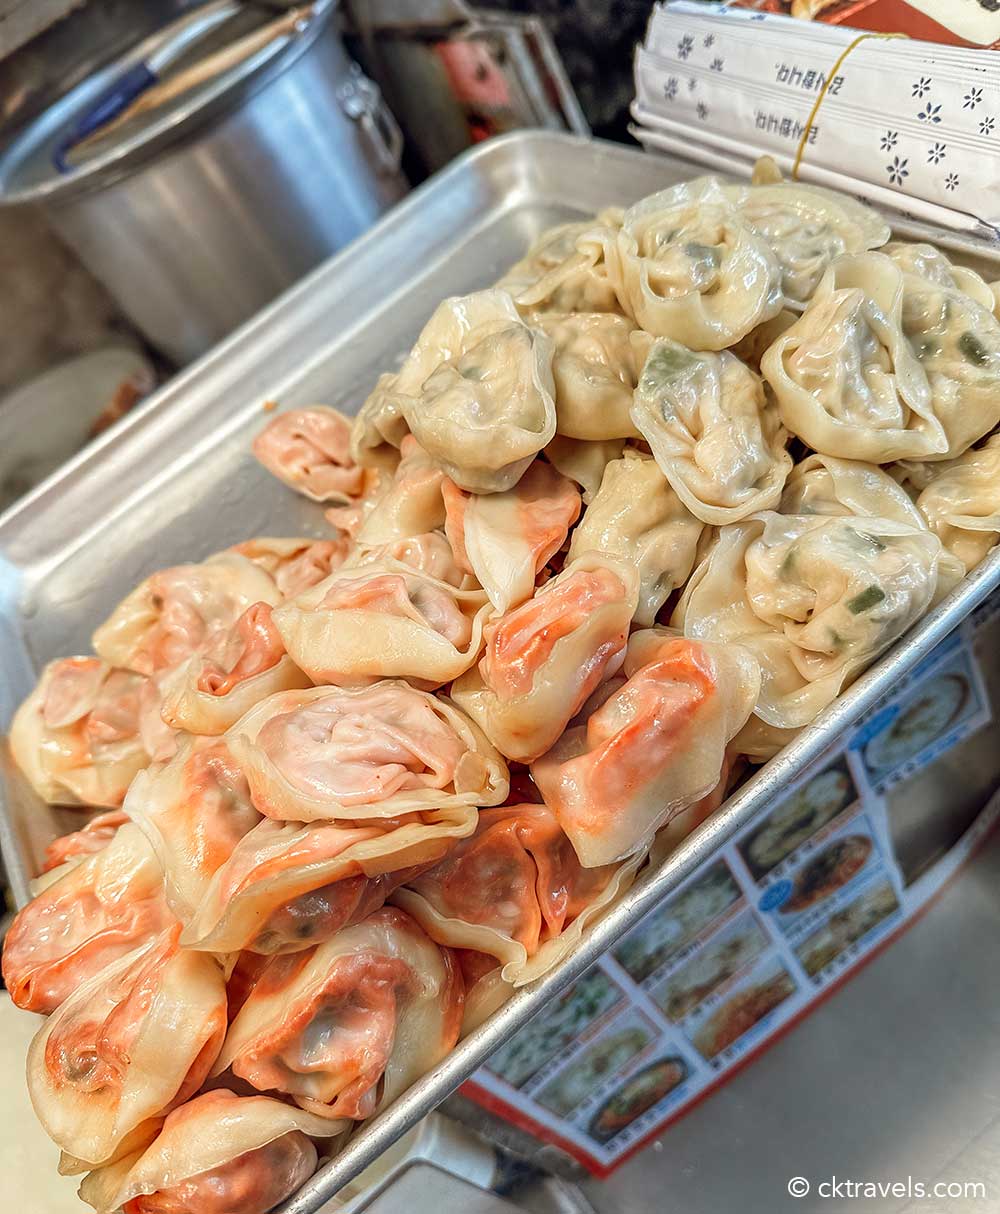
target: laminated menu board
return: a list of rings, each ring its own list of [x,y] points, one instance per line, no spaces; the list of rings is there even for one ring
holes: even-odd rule
[[[1000,815],[1000,727],[991,707],[1000,697],[1000,595],[996,595],[961,625],[759,816],[745,827],[553,1003],[503,1046],[463,1089],[464,1094],[544,1141],[560,1146],[596,1175],[606,1174],[769,1044],[911,922],[955,873]]]

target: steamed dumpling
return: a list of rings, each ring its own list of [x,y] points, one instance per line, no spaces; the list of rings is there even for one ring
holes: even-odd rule
[[[979,274],[972,270],[952,264],[942,251],[926,243],[915,243],[900,241],[891,241],[881,251],[892,259],[905,274],[911,274],[937,285],[963,292],[989,311],[993,311],[994,303],[992,290]]]
[[[715,178],[702,178],[649,196],[627,210],[614,244],[608,250],[609,273],[625,309],[647,333],[670,338],[695,350],[722,350],[740,340],[762,322],[777,314],[783,305],[781,265],[768,243],[745,221]]]
[[[632,563],[639,573],[639,597],[634,619],[638,624],[650,625],[672,592],[682,586],[693,568],[704,524],[689,511],[664,476],[653,457],[628,448],[620,459],[607,464],[601,485],[573,533],[568,556],[570,562],[591,551]]]
[[[945,454],[949,440],[936,412],[928,376],[903,332],[903,276],[891,260],[879,253],[840,258],[827,272],[802,316],[767,350],[761,361],[761,370],[774,392],[784,426],[821,454],[880,463]]]
[[[253,452],[266,469],[289,486],[315,502],[348,501],[362,493],[366,470],[355,463],[350,453],[351,422],[336,410],[323,405],[284,412],[275,417],[253,441]]]
[[[845,195],[811,185],[783,182],[774,184],[726,187],[726,194],[735,204],[741,216],[768,244],[777,258],[782,272],[782,289],[786,300],[801,307],[809,301],[829,264],[840,255],[859,253],[884,245],[890,235],[890,227],[877,212]]]
[[[726,526],[689,581],[672,621],[690,637],[745,646],[759,661],[763,682],[755,711],[766,723],[786,730],[809,724],[850,681],[899,638],[931,605],[940,590],[945,550],[932,533],[887,518],[814,515],[783,515],[765,512],[743,523]]]
[[[738,521],[759,510],[775,507],[793,462],[785,447],[787,436],[760,379],[732,353],[695,353],[667,338],[654,342],[639,381],[630,413],[667,480],[690,512],[701,521],[715,525]]]
[[[1000,540],[1000,436],[993,435],[982,447],[968,451],[954,461],[938,465],[928,465],[933,475],[917,499],[917,508],[948,550],[961,561],[965,571],[971,571]]]
[[[621,225],[622,212],[610,207],[591,220],[559,225],[543,232],[522,260],[517,263],[500,279],[497,286],[509,292],[520,310],[528,315],[539,311],[620,313],[619,300],[609,279],[605,259],[605,245]]]
[[[397,376],[388,380],[384,376],[355,421],[351,448],[361,463],[370,459],[387,443],[398,448],[408,430],[437,465],[462,488],[479,493],[501,492],[516,484],[534,457],[554,436],[556,425],[551,341],[540,331],[525,325],[508,294],[496,289],[445,300],[434,313]]]

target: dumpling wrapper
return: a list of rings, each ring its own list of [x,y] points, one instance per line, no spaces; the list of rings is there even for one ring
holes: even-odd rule
[[[434,531],[444,526],[445,511],[441,488],[446,475],[410,433],[401,439],[399,464],[364,518],[355,535],[356,543],[367,548],[388,544],[401,539]]]
[[[773,389],[784,426],[818,452],[838,457],[880,463],[909,458],[923,459],[948,452],[948,439],[935,408],[927,374],[903,331],[904,279],[896,264],[880,253],[842,257],[828,270],[801,317],[761,357],[761,373]]]
[[[565,542],[570,529],[580,515],[581,497],[573,484],[550,465],[540,460],[533,462],[516,486],[503,493],[484,495],[468,494],[451,481],[445,481],[446,532],[459,566],[475,577],[498,612],[506,611],[531,597],[539,573]]]
[[[979,448],[970,450],[952,462],[929,466],[932,473],[930,481],[917,498],[917,507],[932,531],[940,538],[946,549],[959,558],[966,573],[974,568],[1000,540],[1000,436],[994,435]]]
[[[351,541],[345,537],[329,540],[318,540],[307,537],[293,538],[257,537],[233,546],[233,551],[251,560],[270,575],[284,598],[291,598],[319,582],[342,564],[351,550]]]
[[[436,310],[396,377],[382,378],[356,418],[351,448],[360,463],[375,461],[386,444],[398,447],[408,431],[447,475],[467,491],[481,493],[502,492],[516,484],[536,454],[553,438],[556,426],[551,342],[542,332],[525,325],[508,293],[495,289],[445,300]]]
[[[721,350],[731,346],[783,308],[782,269],[773,251],[732,205],[718,179],[708,177],[682,183],[641,200],[626,211],[617,237],[606,248],[609,275],[625,311],[649,334],[671,338],[694,350]]]
[[[344,570],[361,569],[388,561],[399,562],[420,573],[459,589],[466,590],[479,588],[476,580],[458,566],[451,546],[445,535],[440,530],[403,538],[369,548],[357,545],[343,567]]]
[[[591,551],[635,565],[640,581],[635,623],[648,627],[673,591],[684,584],[693,568],[704,524],[686,508],[652,457],[626,447],[622,459],[608,462],[600,487],[572,534],[567,560],[572,561]]]
[[[1000,323],[991,311],[961,291],[944,287],[912,275],[903,275],[902,328],[919,361],[929,383],[933,410],[946,435],[946,449],[929,452],[923,459],[939,460],[956,458],[1000,423]]]
[[[883,217],[871,208],[842,193],[793,182],[728,186],[723,190],[741,216],[772,249],[781,267],[783,295],[792,305],[801,307],[809,302],[827,268],[834,259],[845,254],[855,254],[884,245],[890,238],[890,227]]]
[[[443,856],[454,841],[473,832],[478,814],[473,806],[460,806],[360,824],[319,821],[307,824],[266,819],[242,838],[214,875],[183,938],[184,946],[218,952],[240,949],[268,955],[302,950],[328,938],[377,910],[398,885]]]
[[[765,512],[753,519],[721,529],[717,541],[691,577],[671,622],[691,637],[744,646],[759,660],[763,681],[755,712],[769,725],[795,730],[810,723],[845,687],[920,618],[942,592],[954,584],[951,563],[944,560],[942,544],[931,532],[884,518],[812,515],[781,515]]]
[[[203,898],[214,874],[228,859],[239,842],[262,818],[252,805],[247,782],[223,740],[209,737],[188,737],[176,757],[167,764],[151,767],[138,775],[126,799],[125,809],[150,843],[162,868],[165,893],[172,911],[183,924],[189,923]]]
[[[766,397],[763,383],[749,368],[727,350],[719,354],[693,352],[666,338],[654,342],[641,374],[632,405],[632,417],[667,480],[690,512],[704,523],[718,525],[738,521],[759,510],[776,507],[793,461],[785,448],[787,437],[774,406]]]
[[[139,829],[130,823],[120,827],[108,846],[62,872],[19,911],[7,933],[3,953],[3,977],[15,1005],[48,1015],[85,981],[174,922],[164,895],[162,875],[155,855]]]
[[[255,807],[268,817],[288,821],[340,820],[346,822],[395,817],[422,810],[498,804],[505,799],[510,784],[506,763],[478,727],[444,697],[431,695],[400,681],[388,680],[364,688],[348,689],[325,687],[280,693],[257,705],[226,736],[231,753],[246,775]]]
[[[335,1139],[343,1135],[348,1124],[315,1116],[267,1096],[239,1096],[225,1088],[201,1094],[168,1115],[160,1132],[148,1148],[116,1164],[91,1173],[83,1180],[79,1197],[101,1214],[113,1214],[124,1207],[132,1214],[209,1214],[266,1214],[300,1187],[316,1169],[319,1155],[310,1138]]]
[[[49,1136],[67,1153],[94,1166],[113,1159],[122,1143],[145,1123],[190,1098],[204,1082],[222,1044],[227,1024],[225,986],[221,962],[210,954],[186,952],[179,945],[180,925],[176,925],[110,964],[71,992],[36,1034],[28,1051],[28,1087],[35,1112]]]
[[[458,844],[441,863],[395,892],[393,902],[408,912],[438,944],[493,955],[501,964],[500,979],[516,988],[543,975],[577,945],[585,929],[600,918],[630,885],[645,856],[640,852],[623,863],[584,869],[552,811],[543,804],[508,805],[481,812],[476,835]]]
[[[104,849],[112,840],[120,827],[129,821],[128,815],[120,810],[114,810],[94,815],[86,825],[79,830],[58,837],[45,849],[45,859],[42,871],[43,875],[67,864],[74,864]]]
[[[620,667],[637,601],[638,575],[632,566],[591,552],[575,559],[523,604],[485,626],[485,654],[477,665],[454,683],[452,697],[507,758],[528,764],[551,747],[600,682]]]
[[[165,680],[160,716],[173,729],[199,735],[220,736],[259,701],[276,692],[312,686],[312,681],[288,656],[270,606],[257,602],[247,609],[228,632],[217,634],[209,645],[191,657]]]
[[[439,686],[459,676],[475,662],[482,648],[482,628],[491,610],[485,593],[478,589],[463,590],[421,572],[400,561],[388,558],[355,568],[344,568],[275,611],[273,620],[291,660],[316,682],[341,686],[363,686],[384,678],[405,678],[424,688]]]
[[[459,1037],[464,999],[463,979],[454,958],[431,941],[415,921],[399,909],[385,907],[308,952],[275,957],[264,970],[233,1023],[215,1067],[216,1075],[227,1070],[262,1091],[281,1091],[306,1111],[331,1118],[363,1119],[385,1107],[447,1054]]]
[[[501,975],[501,967],[491,955],[465,950],[453,950],[463,974],[466,991],[464,1012],[460,1038],[464,1038],[481,1025],[514,994],[513,984],[504,981]]]
[[[604,248],[621,225],[623,211],[609,207],[592,220],[558,225],[543,232],[522,260],[515,264],[496,284],[511,294],[519,310],[529,316],[545,310],[569,313],[620,313],[621,305],[608,275]]]
[[[152,574],[125,598],[93,635],[92,642],[96,653],[110,663],[148,675],[177,666],[232,627],[246,609],[259,601],[275,607],[284,599],[272,578],[257,564],[234,551],[219,553],[198,564],[172,567]]]
[[[620,316],[599,312],[595,313],[542,313],[532,321],[549,336],[553,344],[553,370],[558,434],[582,440],[599,441],[639,436],[630,416],[632,397],[644,356],[642,343],[636,344],[629,340],[635,330],[631,322]]]
[[[813,453],[795,465],[786,483],[779,509],[782,514],[800,515],[852,516],[862,519],[868,517],[887,518],[919,530],[925,523],[909,495],[882,466],[861,461],[845,460]]]
[[[47,664],[37,685],[15,714],[8,735],[13,758],[39,796],[49,804],[78,805],[119,808],[133,776],[150,762],[141,731],[143,677],[128,670],[117,669],[95,657],[69,657]]]
[[[348,502],[362,494],[366,471],[354,462],[350,452],[351,421],[335,409],[318,405],[282,413],[269,422],[252,443],[254,455],[266,469],[292,489],[317,502]]]
[[[564,477],[575,482],[581,488],[583,503],[588,506],[600,488],[605,469],[611,461],[622,458],[626,441],[618,439],[599,441],[587,441],[568,438],[557,434],[544,450],[545,457]]]
[[[959,291],[971,297],[976,303],[992,312],[995,306],[992,289],[979,274],[972,270],[952,264],[943,252],[930,244],[893,241],[884,246],[881,251],[886,255],[906,274],[911,274],[940,286]]]
[[[599,867],[647,850],[655,833],[673,817],[706,795],[719,781],[727,746],[753,710],[762,677],[755,658],[739,645],[695,641],[656,629],[635,632],[629,642],[624,668],[627,680],[581,723],[567,730],[553,748],[531,765],[531,773],[547,805],[554,811],[584,867]]]

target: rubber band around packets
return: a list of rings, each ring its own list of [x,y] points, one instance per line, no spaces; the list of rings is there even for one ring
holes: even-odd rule
[[[832,67],[806,121],[802,137],[799,142],[791,173],[792,180],[798,180],[799,172],[810,133],[813,129],[815,120],[831,84],[850,53],[864,41],[871,39],[889,40],[903,38],[908,39],[910,35],[903,33],[864,32],[854,39],[841,53]]]

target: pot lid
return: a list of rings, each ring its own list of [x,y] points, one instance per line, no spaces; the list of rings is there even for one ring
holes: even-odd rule
[[[146,39],[69,91],[20,130],[0,150],[0,205],[52,201],[117,179],[206,120],[224,110],[289,66],[323,29],[337,0],[323,0],[295,5],[278,0],[210,0]]]

